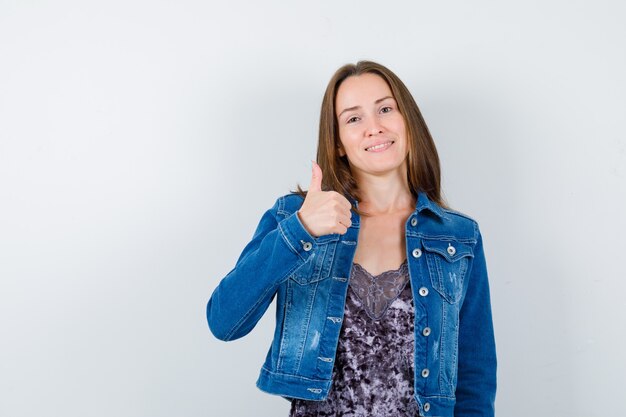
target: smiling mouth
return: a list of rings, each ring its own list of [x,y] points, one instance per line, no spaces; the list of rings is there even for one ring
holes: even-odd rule
[[[391,146],[394,142],[395,141],[388,141],[388,142],[367,148],[364,149],[367,151],[374,151],[374,152],[378,151],[383,150]]]

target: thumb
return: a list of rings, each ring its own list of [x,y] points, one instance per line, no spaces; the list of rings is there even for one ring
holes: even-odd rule
[[[310,184],[308,191],[320,191],[322,190],[321,185],[322,187],[322,171],[318,164],[314,161],[312,161],[312,176]]]

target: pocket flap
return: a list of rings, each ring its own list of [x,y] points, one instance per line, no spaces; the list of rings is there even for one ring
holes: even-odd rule
[[[445,257],[447,261],[454,262],[465,256],[473,257],[473,250],[471,246],[457,241],[453,241],[429,239],[422,239],[422,244],[427,251],[437,253]]]

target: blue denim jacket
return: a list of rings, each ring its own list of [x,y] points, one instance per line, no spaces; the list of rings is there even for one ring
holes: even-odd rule
[[[353,212],[352,224],[345,234],[332,234],[314,237],[306,231],[296,213],[304,199],[295,193],[278,197],[273,206],[263,214],[251,241],[245,246],[234,268],[219,283],[207,304],[207,318],[211,332],[221,340],[233,340],[249,334],[276,296],[276,326],[273,340],[256,384],[261,390],[290,399],[324,400],[329,392],[335,356],[343,317],[349,277],[356,248],[360,225],[359,215]],[[496,357],[487,272],[481,234],[477,222],[462,213],[441,208],[420,191],[415,210],[408,218],[405,225],[406,249],[415,309],[415,366],[414,385],[415,397],[422,416],[493,416],[496,385]],[[350,200],[357,208],[359,202]]]

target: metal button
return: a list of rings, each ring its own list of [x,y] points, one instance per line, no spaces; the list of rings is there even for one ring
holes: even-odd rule
[[[447,251],[452,257],[456,252],[456,250],[450,243],[447,249]]]
[[[419,258],[422,254],[422,253],[421,249],[417,248],[412,251],[412,255],[416,258]]]
[[[422,296],[427,296],[429,292],[427,288],[425,287],[421,287],[419,290],[419,294]]]
[[[429,376],[429,369],[426,368],[421,371],[421,376],[425,378]]]
[[[417,219],[418,218],[414,217],[411,219],[411,223],[409,223],[413,226],[416,226],[417,224]]]
[[[431,329],[429,327],[425,327],[422,332],[423,335],[425,336],[429,336],[431,333]]]
[[[301,240],[302,246],[303,244],[303,249],[306,251],[310,251],[312,247],[312,244],[310,242],[306,242]]]
[[[427,412],[430,410],[430,405],[429,403],[425,403],[423,407],[424,411]]]

